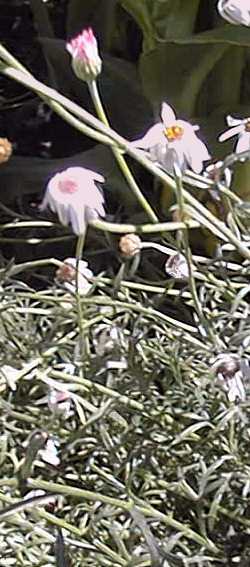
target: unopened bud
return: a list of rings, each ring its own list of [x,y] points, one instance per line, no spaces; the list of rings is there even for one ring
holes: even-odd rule
[[[66,48],[72,56],[72,67],[76,76],[80,79],[87,82],[93,81],[101,73],[102,61],[99,55],[97,42],[92,29],[89,28],[84,30],[76,37],[66,44]]]
[[[0,138],[0,164],[5,162],[8,161],[12,153],[12,145],[7,138]]]
[[[136,255],[140,250],[141,244],[141,240],[139,236],[135,234],[128,234],[121,237],[121,238],[119,242],[119,248],[123,256],[127,258],[130,258]]]

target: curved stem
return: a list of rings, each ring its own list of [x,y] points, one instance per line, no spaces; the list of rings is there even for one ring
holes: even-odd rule
[[[85,240],[85,234],[80,234],[77,239],[76,252],[76,272],[75,276],[76,294],[77,312],[79,332],[79,350],[81,355],[81,359],[82,359],[84,343],[83,315],[83,308],[79,291],[79,266],[82,256]]]
[[[112,150],[116,160],[130,188],[138,201],[152,222],[156,222],[159,220],[147,200],[142,193],[133,176],[124,158],[116,147],[113,147]],[[97,114],[99,118],[105,125],[109,127],[109,123],[105,112],[102,103],[99,93],[96,81],[87,82],[89,89]]]

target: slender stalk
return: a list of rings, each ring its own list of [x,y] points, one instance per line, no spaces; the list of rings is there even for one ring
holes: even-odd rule
[[[84,339],[83,318],[83,306],[81,302],[81,299],[79,291],[79,275],[80,275],[79,271],[80,261],[82,260],[82,256],[85,240],[85,232],[84,234],[80,234],[77,240],[76,251],[76,272],[75,276],[76,294],[77,312],[79,332],[79,348],[82,360],[84,345]]]
[[[209,333],[209,326],[207,322],[203,313],[202,307],[197,293],[195,279],[193,271],[192,255],[189,244],[188,230],[186,225],[180,232],[182,236],[182,240],[184,248],[185,254],[186,259],[188,267],[188,277],[190,289],[195,309],[201,324],[203,328],[207,335],[209,334],[213,337],[212,333]],[[180,172],[176,169],[175,173],[177,200],[180,216],[180,218],[184,220],[185,225],[185,203],[183,194],[182,177]]]
[[[116,160],[130,188],[138,201],[150,219],[154,223],[158,221],[157,217],[147,200],[142,193],[133,176],[124,158],[116,147],[113,147],[112,150]],[[88,86],[97,114],[99,118],[105,125],[109,127],[109,123],[98,91],[97,82],[95,80],[88,82]]]
[[[93,129],[98,130],[98,134],[103,134],[106,140],[102,140],[105,144],[116,143],[117,147],[125,152],[136,160],[154,175],[169,185],[172,190],[176,191],[176,185],[174,180],[164,171],[159,166],[155,164],[142,152],[136,149],[125,139],[99,120],[70,100],[35,79],[4,47],[0,45],[0,58],[2,58],[2,62],[0,62],[0,72],[28,87],[39,95],[51,106],[56,102],[62,107],[61,112],[65,109],[82,120],[85,124],[82,125],[86,134],[92,137],[97,136]],[[224,223],[218,219],[185,189],[183,189],[183,194],[186,203],[190,204],[205,221],[209,221],[211,225],[211,231],[216,230],[220,232],[223,237],[233,245],[244,258],[250,259],[250,252],[246,246],[242,243]],[[244,157],[249,158],[249,152],[244,152],[244,156],[229,156],[230,160],[225,160],[223,168]],[[53,107],[57,113],[58,111],[57,107]],[[90,124],[91,129],[85,125]]]

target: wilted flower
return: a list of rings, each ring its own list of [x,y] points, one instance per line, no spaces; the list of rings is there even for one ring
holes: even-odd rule
[[[219,137],[219,142],[223,142],[232,137],[238,134],[238,140],[235,147],[235,153],[240,153],[246,151],[250,149],[250,118],[242,119],[236,119],[229,115],[226,118],[228,125],[230,128],[223,133]]]
[[[40,208],[42,210],[49,206],[54,213],[57,213],[60,220],[63,225],[71,225],[74,233],[78,235],[85,233],[87,225],[89,221],[105,214],[103,203],[104,203],[103,197],[95,182],[104,182],[103,176],[90,170],[80,167],[71,167],[53,176],[48,183],[45,195]]]
[[[59,267],[56,273],[56,278],[59,282],[63,284],[66,289],[72,293],[76,292],[76,278],[77,258],[68,258],[64,260],[63,265]],[[91,283],[89,283],[88,279],[93,277],[93,273],[88,267],[88,262],[81,260],[78,263],[78,280],[77,278],[78,286],[78,293],[83,295],[87,294],[91,287]]]
[[[200,127],[194,126],[188,122],[183,120],[177,120],[174,111],[167,103],[162,103],[161,115],[162,121],[151,127],[144,137],[131,143],[136,147],[149,150],[152,159],[159,162],[169,173],[174,174],[174,165],[177,164],[183,173],[189,166],[195,173],[200,173],[203,168],[203,162],[210,159],[210,155],[204,143],[197,137],[195,133]]]
[[[134,234],[127,234],[123,236],[122,236],[119,242],[119,248],[123,256],[127,258],[130,258],[134,256],[140,251],[141,241],[140,237],[138,235]]]
[[[93,81],[101,73],[102,61],[99,55],[97,42],[92,29],[89,28],[84,30],[75,38],[66,44],[66,48],[72,56],[72,65],[74,72],[78,78],[84,81]]]
[[[185,256],[179,253],[170,256],[166,263],[165,264],[165,270],[168,274],[177,279],[184,279],[188,278],[189,274],[189,271],[187,262]]]
[[[8,161],[12,153],[12,145],[7,138],[0,138],[0,164],[5,162]]]
[[[203,171],[203,176],[214,181],[215,185],[221,182],[224,185],[228,188],[230,187],[232,179],[232,173],[230,169],[226,167],[223,171],[223,175],[221,175],[221,169],[220,169],[223,164],[224,163],[220,160],[215,163],[213,163],[206,167],[204,173]]]
[[[237,398],[242,401],[246,400],[246,395],[244,386],[242,381],[243,375],[241,366],[241,362],[238,356],[233,354],[220,354],[215,360],[212,365],[212,372],[216,375],[219,382],[223,387],[226,390],[229,401],[234,402]]]
[[[232,24],[237,25],[241,25],[250,26],[250,0],[219,0],[217,7],[218,11],[223,18]]]

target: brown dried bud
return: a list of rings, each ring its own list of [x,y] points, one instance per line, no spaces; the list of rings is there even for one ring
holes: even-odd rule
[[[12,145],[7,138],[0,138],[0,164],[5,162],[8,161],[12,153]]]
[[[56,278],[61,282],[71,282],[75,280],[76,276],[76,269],[72,266],[69,264],[68,264],[65,262],[61,267],[60,266],[56,272]]]
[[[136,255],[140,250],[141,244],[141,240],[139,236],[135,234],[127,234],[122,237],[121,238],[119,242],[119,248],[123,256],[127,258],[130,258]]]

